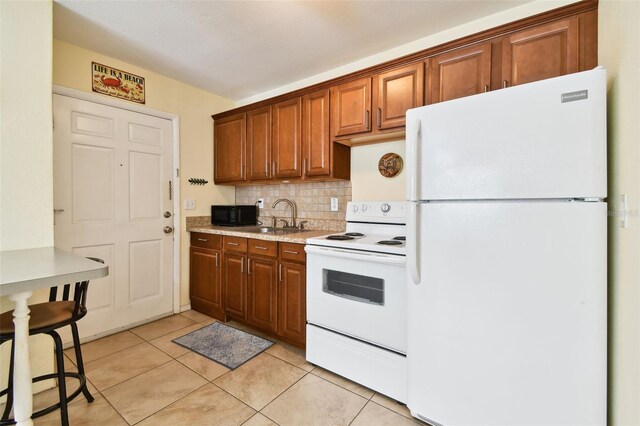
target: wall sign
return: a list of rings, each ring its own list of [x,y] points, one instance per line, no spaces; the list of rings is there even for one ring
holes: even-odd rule
[[[139,76],[94,62],[92,62],[92,90],[94,92],[141,104],[145,104],[145,79]]]
[[[398,154],[394,153],[385,153],[380,159],[378,165],[378,169],[381,175],[388,178],[394,177],[399,174],[402,170],[403,166],[403,160]]]

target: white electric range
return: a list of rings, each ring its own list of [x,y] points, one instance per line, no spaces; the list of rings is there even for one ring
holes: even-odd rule
[[[347,206],[347,224],[345,233],[307,239],[307,342],[306,355],[308,361],[359,383],[402,402],[406,401],[406,293],[405,250],[406,223],[404,202],[350,202]]]

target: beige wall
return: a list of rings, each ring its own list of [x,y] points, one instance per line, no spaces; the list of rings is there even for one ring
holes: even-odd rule
[[[196,210],[181,210],[181,222],[179,232],[181,232],[181,306],[187,305],[189,301],[188,280],[189,261],[188,256],[189,236],[186,230],[185,219],[186,215],[192,216],[209,215],[210,204],[219,204],[234,203],[235,191],[233,187],[213,185],[213,122],[210,115],[224,110],[231,109],[234,105],[233,101],[158,74],[70,44],[54,40],[53,49],[53,84],[91,93],[91,62],[95,61],[145,77],[146,107],[178,115],[180,122],[180,152],[181,200],[188,198],[196,200]],[[203,186],[190,185],[187,180],[191,177],[203,178],[211,182]],[[181,201],[181,208],[185,205]]]
[[[53,245],[52,136],[51,76],[52,1],[25,2],[13,1],[0,1],[0,250],[9,250],[49,246]],[[32,372],[36,375],[53,372],[53,355],[51,338],[41,335],[31,338],[31,352]],[[5,383],[8,370],[9,344],[4,344],[0,353],[0,383]],[[30,299],[30,303],[46,301],[47,290],[38,292]],[[0,301],[2,312],[13,308],[13,303],[3,296]],[[36,391],[53,385],[52,380],[34,385]]]
[[[608,100],[609,210],[617,213],[609,220],[609,337],[610,342],[609,361],[609,418],[611,425],[640,425],[640,210],[640,2],[602,0],[599,5],[599,60],[608,69]],[[630,212],[628,228],[621,228],[619,224],[618,202],[620,194],[627,194]]]
[[[406,173],[403,169],[399,174],[392,178],[386,178],[381,175],[378,170],[378,163],[381,156],[387,153],[395,153],[400,155],[406,166],[405,147],[405,141],[398,141],[353,147],[351,151],[351,171],[352,193],[353,201],[399,201],[406,200],[405,191]]]
[[[5,250],[49,246],[53,245],[52,138],[51,76],[52,4],[47,1],[32,2],[2,1],[0,6],[1,16],[0,42],[1,46],[1,115],[0,136],[1,140],[0,163],[1,176],[0,198],[0,249]]]

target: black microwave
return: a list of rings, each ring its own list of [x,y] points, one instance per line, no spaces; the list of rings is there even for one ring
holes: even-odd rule
[[[255,205],[211,205],[211,221],[212,225],[223,226],[240,226],[257,225],[257,213]]]

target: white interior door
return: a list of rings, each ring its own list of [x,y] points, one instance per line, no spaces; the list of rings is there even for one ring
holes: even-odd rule
[[[82,338],[101,334],[171,312],[173,303],[173,233],[164,233],[164,227],[172,225],[172,208],[169,187],[172,176],[172,121],[60,95],[54,95],[54,173],[55,245],[81,255],[103,258],[110,268],[110,276],[90,282],[88,294],[88,313],[79,327]]]

